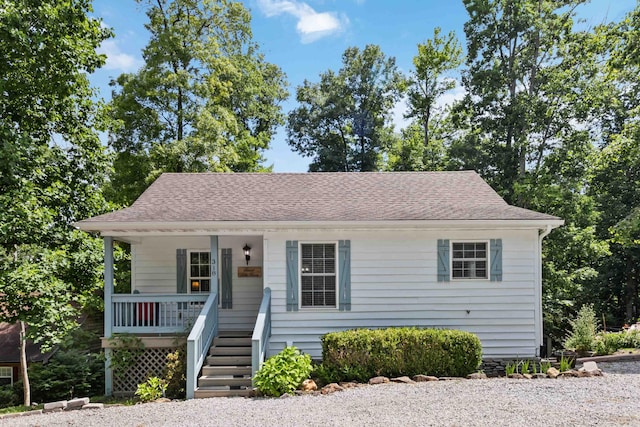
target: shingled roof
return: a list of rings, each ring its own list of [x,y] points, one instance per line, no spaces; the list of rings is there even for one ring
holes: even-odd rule
[[[472,171],[454,172],[307,173],[166,173],[159,177],[130,207],[76,223],[81,229],[96,230],[97,223],[140,223],[207,222],[231,221],[238,222],[316,222],[403,221],[446,220],[513,220],[558,221],[557,217],[508,205],[478,174]]]

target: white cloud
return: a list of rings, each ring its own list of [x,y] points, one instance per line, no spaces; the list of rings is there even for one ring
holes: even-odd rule
[[[109,70],[118,70],[122,72],[130,72],[135,71],[143,65],[142,59],[126,53],[122,52],[120,48],[115,40],[105,40],[97,50],[98,53],[104,54],[108,57],[103,68]]]
[[[349,22],[348,18],[343,15],[338,15],[334,12],[317,12],[310,6],[306,3],[299,2],[294,0],[258,0],[258,5],[264,14],[269,17],[284,14],[292,15],[298,19],[296,27],[297,31],[300,34],[302,43],[311,43],[323,37],[341,32],[345,29]]]

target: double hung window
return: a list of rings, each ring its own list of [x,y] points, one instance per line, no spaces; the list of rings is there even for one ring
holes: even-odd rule
[[[303,243],[300,245],[301,255],[300,259],[301,297],[301,308],[336,307],[337,283],[337,268],[336,243]]]
[[[486,242],[454,242],[452,245],[452,279],[488,279],[488,254]]]
[[[208,293],[211,291],[210,274],[210,251],[191,251],[189,254],[189,275],[190,293]]]

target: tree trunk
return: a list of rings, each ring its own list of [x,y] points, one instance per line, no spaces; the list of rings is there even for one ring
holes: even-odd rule
[[[634,275],[634,260],[632,256],[628,256],[627,260],[626,277],[626,290],[625,294],[626,304],[626,318],[627,322],[634,323],[638,321],[637,308],[636,303],[638,291],[636,279]]]
[[[21,374],[23,382],[24,406],[31,406],[30,385],[28,375],[26,351],[27,340],[26,339],[26,326],[24,322],[20,320],[20,358]]]

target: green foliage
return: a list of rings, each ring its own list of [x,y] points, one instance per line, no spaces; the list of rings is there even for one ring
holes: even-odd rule
[[[318,84],[306,81],[296,89],[299,106],[289,113],[287,129],[287,141],[293,150],[304,156],[313,158],[309,171],[374,171],[380,169],[382,153],[392,139],[391,111],[401,95],[405,82],[397,68],[394,58],[386,56],[377,45],[368,45],[363,49],[348,47],[342,55],[342,67],[337,73],[331,70],[321,73]]]
[[[285,348],[279,353],[271,357],[265,361],[260,369],[255,375],[253,379],[255,385],[263,395],[278,397],[285,394],[292,394],[312,372],[312,366],[311,357],[307,354],[301,354],[297,348],[291,346]]]
[[[394,376],[425,374],[439,376],[463,376],[476,371],[481,362],[482,348],[479,339],[473,334],[464,331],[409,328],[390,328],[376,330],[360,329],[329,333],[322,336],[323,356],[323,371],[326,377],[343,381],[354,380],[365,382],[377,375]]]
[[[129,334],[118,334],[109,339],[109,343],[112,347],[111,354],[111,359],[110,366],[115,376],[119,376],[126,375],[128,369],[136,364],[139,356],[144,352],[144,345],[142,341],[139,337]]]
[[[167,383],[166,396],[170,398],[184,398],[186,389],[186,346],[184,346],[167,355],[167,364],[166,364],[164,377]]]
[[[579,311],[575,320],[570,320],[572,330],[565,342],[565,348],[581,352],[591,351],[595,349],[597,329],[598,329],[599,323],[592,305],[584,305]]]
[[[540,362],[540,372],[545,373],[552,367],[552,366],[551,362],[547,361],[543,361],[545,362]]]
[[[629,331],[611,332],[602,332],[597,335],[595,349],[599,355],[606,355],[615,353],[618,349],[626,349],[633,348],[640,349],[640,330],[627,330]]]
[[[22,397],[20,395],[19,391],[12,385],[6,385],[4,386],[0,386],[0,409],[17,405],[21,402]]]
[[[263,154],[276,130],[284,120],[279,103],[287,97],[285,76],[279,67],[267,62],[252,38],[249,13],[240,2],[217,0],[198,2],[187,0],[143,1],[149,21],[145,26],[152,36],[143,51],[145,64],[137,73],[123,74],[113,81],[114,93],[109,107],[111,146],[115,152],[114,173],[106,190],[109,199],[121,204],[130,204],[161,172],[252,171],[265,171]]]
[[[563,355],[562,354],[560,362],[559,367],[560,372],[564,372],[570,370],[574,364],[574,359],[572,358],[568,358]]]
[[[507,376],[512,375],[516,372],[518,364],[515,362],[511,363],[508,363],[505,368],[505,373]]]
[[[529,360],[523,360],[520,362],[521,370],[520,372],[523,374],[528,374],[529,372],[529,367],[531,363]],[[535,366],[535,363],[534,364]]]
[[[150,377],[145,383],[139,384],[135,393],[141,401],[146,402],[153,401],[165,396],[165,392],[167,387],[167,384],[165,380],[157,377]]]
[[[37,402],[45,402],[70,399],[80,397],[91,396],[103,393],[104,389],[104,363],[99,355],[71,349],[65,349],[55,353],[47,364],[32,364],[29,369],[32,399]]]

